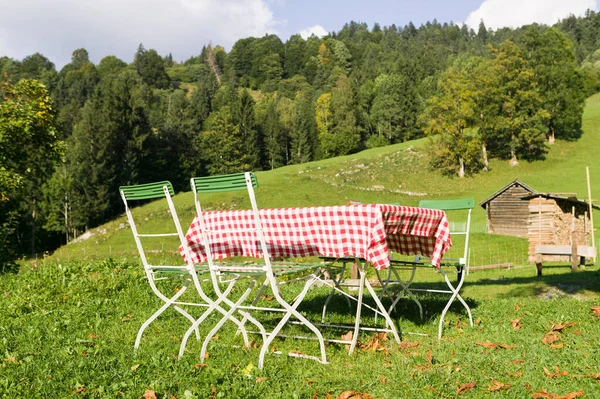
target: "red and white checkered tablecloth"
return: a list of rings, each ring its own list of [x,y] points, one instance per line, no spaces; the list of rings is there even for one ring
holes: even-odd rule
[[[451,246],[448,222],[445,212],[439,210],[384,204],[365,204],[360,205],[293,208],[261,209],[259,213],[271,257],[294,258],[312,256],[341,257],[356,257],[365,259],[378,269],[387,268],[390,264],[388,250],[405,255],[423,255],[431,258],[431,264],[438,268],[443,255]],[[236,256],[260,258],[262,254],[256,232],[247,231],[255,227],[251,210],[203,212],[207,230],[214,231],[211,235],[211,251],[215,260]],[[206,260],[199,221],[197,215],[186,235],[193,263]],[[185,259],[184,251],[180,246],[180,252]]]

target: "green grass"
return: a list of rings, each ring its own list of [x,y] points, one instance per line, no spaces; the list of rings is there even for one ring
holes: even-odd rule
[[[402,301],[395,317],[403,333],[404,345],[385,342],[386,350],[372,351],[365,349],[350,357],[342,345],[328,345],[329,365],[269,354],[264,371],[256,369],[258,349],[243,350],[232,346],[241,342],[231,329],[225,329],[209,349],[208,366],[199,366],[199,343],[190,341],[186,355],[180,362],[174,359],[187,324],[174,311],[166,314],[149,328],[137,353],[132,350],[138,327],[160,304],[146,283],[127,221],[123,216],[91,231],[90,238],[60,248],[51,256],[23,264],[20,273],[0,275],[0,398],[59,397],[140,398],[148,388],[163,398],[253,397],[260,398],[333,398],[350,389],[382,398],[415,397],[457,397],[457,387],[475,381],[473,390],[459,394],[466,397],[531,397],[543,388],[556,395],[583,390],[586,397],[600,397],[599,364],[600,321],[589,310],[600,303],[600,273],[595,265],[573,274],[565,263],[545,267],[543,278],[534,277],[536,271],[526,261],[527,241],[519,238],[485,234],[485,214],[479,207],[474,210],[471,264],[511,263],[510,269],[471,272],[463,291],[478,323],[474,328],[467,327],[465,313],[456,305],[450,311],[441,344],[436,340],[437,322],[445,301],[433,296],[423,298],[425,317],[420,321],[414,302]],[[580,198],[587,196],[585,167],[590,166],[593,195],[600,186],[600,172],[595,161],[600,157],[600,95],[589,98],[584,117],[584,136],[577,142],[560,142],[552,146],[546,160],[511,167],[504,161],[491,161],[491,172],[463,179],[446,178],[427,170],[426,139],[365,151],[359,154],[257,173],[260,185],[257,194],[260,207],[283,207],[343,204],[349,200],[371,203],[399,202],[415,206],[420,199],[473,197],[479,202],[516,177],[540,191],[578,193]],[[170,218],[164,201],[156,201],[134,209],[141,231],[165,232]],[[247,208],[248,200],[237,194],[207,197],[206,208]],[[157,239],[151,258],[179,261],[176,240]],[[174,200],[184,226],[195,216],[191,193],[179,193]],[[311,290],[303,310],[311,319],[318,319],[325,289]],[[563,330],[555,349],[541,342],[554,323],[575,323]],[[291,340],[277,342],[278,349],[315,353],[311,342]],[[433,270],[420,270],[417,281],[421,287],[439,287],[441,277]],[[348,322],[350,316],[344,301],[335,300],[330,315],[334,322]],[[493,380],[511,385],[501,393],[487,391]],[[504,344],[516,347],[488,349],[475,342]],[[555,372],[555,367],[569,374],[550,378],[543,368]],[[204,335],[215,320],[211,318],[201,329]],[[516,331],[510,321],[519,318],[521,327]],[[328,336],[339,337],[344,331],[327,331]],[[364,333],[359,339],[366,344],[373,338]],[[288,296],[299,287],[291,285]],[[408,335],[412,331],[428,336]]]
[[[57,262],[46,260],[35,267],[23,267],[20,273],[0,276],[0,398],[59,398],[72,397],[95,398],[140,398],[146,390],[153,390],[161,398],[333,398],[348,390],[364,392],[375,398],[430,397],[456,397],[458,386],[475,381],[475,387],[460,397],[529,397],[543,388],[556,395],[583,390],[586,397],[599,397],[600,380],[593,375],[600,372],[600,321],[589,309],[600,302],[600,272],[595,267],[573,274],[564,266],[547,267],[544,278],[533,277],[530,269],[497,270],[470,273],[464,295],[472,308],[476,326],[469,328],[466,312],[454,305],[447,317],[441,344],[436,339],[438,317],[446,300],[431,296],[422,297],[426,317],[420,321],[414,304],[406,299],[400,303],[395,318],[403,336],[403,345],[384,341],[385,350],[359,349],[355,355],[349,357],[343,345],[327,345],[329,365],[321,365],[313,361],[268,354],[264,370],[257,370],[258,348],[246,350],[231,346],[243,343],[231,328],[225,328],[209,347],[209,359],[199,360],[200,343],[190,339],[185,356],[179,361],[175,359],[187,322],[174,311],[167,312],[148,329],[137,352],[132,351],[138,327],[161,303],[149,290],[139,264],[108,259],[103,261]],[[302,313],[317,321],[326,290],[317,287],[306,297]],[[285,352],[296,349],[308,354],[316,354],[316,344],[309,342],[289,339],[275,341],[277,349]],[[336,297],[327,316],[336,322],[351,322],[346,302]],[[556,323],[575,323],[562,331],[554,349],[541,340]],[[432,270],[422,270],[418,280],[420,285],[432,287],[441,280]],[[487,391],[494,380],[511,386],[501,393]],[[515,347],[489,349],[475,342],[491,342]],[[347,330],[324,329],[325,336],[337,338]],[[569,374],[552,378],[546,375],[544,367],[554,373],[556,368]],[[364,332],[358,340],[367,345],[374,336]],[[285,287],[286,296],[293,297],[299,285]],[[200,326],[204,336],[216,318]],[[514,330],[511,321],[520,318],[520,329]],[[372,322],[372,316],[367,312],[363,322]],[[409,335],[409,331],[423,333],[429,336]],[[168,291],[182,283],[173,282]]]

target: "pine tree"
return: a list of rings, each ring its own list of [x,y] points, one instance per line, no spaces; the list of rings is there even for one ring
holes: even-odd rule
[[[246,89],[244,89],[234,105],[233,112],[233,118],[234,122],[237,126],[242,139],[243,145],[241,149],[246,155],[246,159],[251,169],[258,169],[262,163],[261,151],[263,147],[262,142],[262,138],[256,128],[255,111],[255,101]]]
[[[262,127],[264,138],[267,162],[269,169],[274,169],[286,165],[286,159],[287,139],[282,125],[279,119],[279,115],[275,101],[270,101],[266,110],[264,121]]]
[[[229,107],[225,106],[212,113],[206,122],[206,130],[202,133],[201,140],[204,150],[202,154],[205,160],[207,170],[210,175],[234,173],[250,170],[251,167],[248,161],[248,155],[244,150],[244,142],[238,126],[234,123],[232,115]]]
[[[313,160],[316,148],[316,131],[315,112],[310,92],[299,93],[296,101],[295,114],[293,129],[291,133],[291,140],[290,147],[292,163],[304,163]]]

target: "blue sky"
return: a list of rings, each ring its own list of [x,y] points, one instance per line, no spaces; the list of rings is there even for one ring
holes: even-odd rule
[[[310,0],[298,1],[287,1],[280,5],[274,1],[272,8],[276,19],[287,19],[287,25],[280,30],[287,35],[300,31],[308,26],[321,25],[328,31],[339,31],[344,24],[352,20],[366,22],[371,28],[376,21],[382,26],[394,24],[404,26],[411,21],[416,25],[435,19],[441,22],[463,22],[470,12],[478,8],[482,0],[447,1],[441,0],[350,0]]]
[[[534,22],[550,24],[571,14],[581,15],[588,9],[597,10],[597,0],[459,0],[453,1],[433,0],[300,0],[0,0],[0,55],[20,59],[36,52],[42,53],[60,68],[69,62],[73,50],[81,48],[88,50],[91,60],[96,63],[105,56],[114,55],[130,63],[139,44],[143,43],[146,48],[153,48],[163,55],[171,53],[176,61],[183,61],[200,53],[202,46],[209,43],[223,45],[228,51],[237,39],[251,36],[260,37],[267,33],[278,34],[284,42],[294,33],[315,33],[319,35],[340,30],[348,21],[366,22],[371,28],[376,21],[382,26],[394,24],[402,27],[411,21],[417,26],[434,18],[441,22],[465,23],[476,29],[480,20],[493,29],[505,26],[515,27]]]

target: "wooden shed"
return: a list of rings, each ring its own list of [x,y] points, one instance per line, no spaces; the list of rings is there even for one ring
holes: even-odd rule
[[[592,227],[589,212],[589,207],[586,201],[577,199],[575,195],[566,195],[547,193],[534,193],[523,198],[528,204],[529,214],[527,223],[529,243],[529,261],[536,262],[536,246],[540,245],[563,246],[572,246],[574,239],[576,246],[591,246],[591,237]],[[569,256],[543,255],[542,261],[569,261]],[[600,209],[597,205],[592,205],[593,209]]]
[[[486,226],[488,233],[492,233],[524,237],[528,237],[529,200],[523,200],[523,197],[538,193],[534,189],[517,179],[515,179],[481,202],[480,205],[486,210],[487,220]]]

